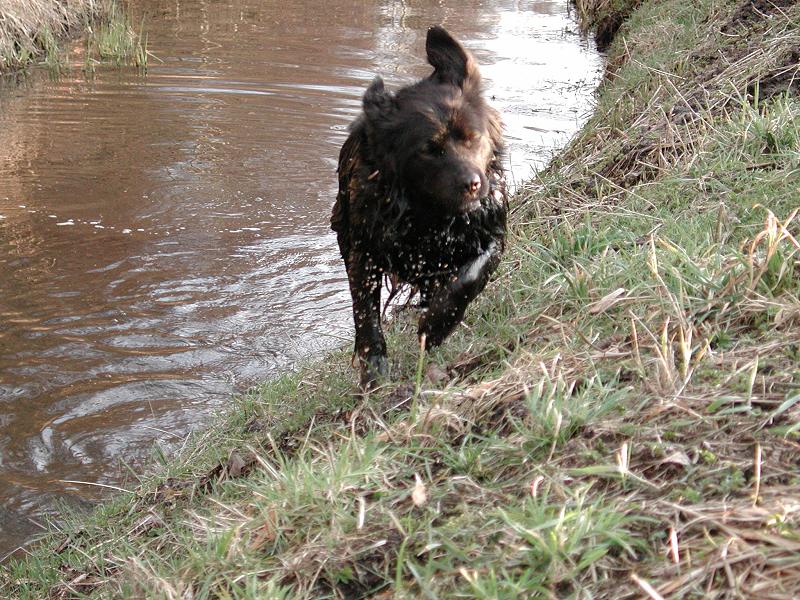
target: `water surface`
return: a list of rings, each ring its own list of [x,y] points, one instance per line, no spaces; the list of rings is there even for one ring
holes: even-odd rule
[[[577,34],[565,1],[437,1],[393,2],[341,0],[326,2],[256,0],[132,0],[135,23],[144,15],[151,57],[147,76],[106,67],[87,78],[79,45],[69,56],[70,68],[61,78],[36,70],[22,83],[0,82],[0,556],[31,537],[43,515],[62,502],[77,504],[102,498],[106,489],[87,484],[133,486],[126,465],[136,468],[157,443],[171,449],[230,399],[231,393],[288,368],[301,358],[350,342],[350,297],[328,218],[336,190],[335,163],[348,124],[359,111],[362,90],[379,73],[393,89],[431,72],[423,60],[425,31],[433,23],[442,23],[477,54],[493,104],[504,112],[513,178],[526,179],[579,127],[600,70],[600,59]]]

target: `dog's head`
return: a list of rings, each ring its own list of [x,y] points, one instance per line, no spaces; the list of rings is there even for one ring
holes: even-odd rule
[[[487,105],[482,97],[480,72],[473,56],[442,28],[437,26],[428,31],[426,46],[428,60],[435,70],[428,78],[393,94],[386,90],[381,79],[377,77],[364,94],[364,120],[370,149],[382,174],[392,185],[402,187],[417,207],[435,214],[458,214],[474,210],[489,191],[487,172],[491,163],[502,150],[502,129],[498,113]]]

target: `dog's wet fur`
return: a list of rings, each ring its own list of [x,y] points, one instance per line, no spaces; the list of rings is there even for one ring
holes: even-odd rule
[[[331,220],[347,271],[352,298],[355,327],[355,354],[359,362],[361,386],[369,389],[388,373],[386,346],[381,326],[381,290],[384,277],[392,277],[419,291],[422,310],[418,332],[428,349],[441,343],[462,320],[467,305],[483,290],[504,249],[508,205],[502,162],[503,145],[500,115],[483,101],[479,69],[472,55],[441,26],[429,29],[426,44],[427,60],[435,69],[430,76],[393,94],[386,90],[382,80],[376,77],[363,96],[363,113],[354,123],[340,153],[338,167],[339,189]]]

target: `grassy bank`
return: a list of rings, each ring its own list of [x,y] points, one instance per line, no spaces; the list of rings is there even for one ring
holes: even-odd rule
[[[579,22],[584,33],[592,32],[599,50],[606,50],[612,42],[622,24],[626,22],[630,15],[642,4],[644,0],[571,0],[577,12]]]
[[[364,400],[354,393],[355,375],[346,351],[266,385],[241,399],[229,419],[195,438],[178,459],[156,467],[135,490],[121,494],[90,516],[70,519],[38,548],[1,567],[0,596],[21,598],[126,597],[181,598],[515,598],[519,597],[782,598],[800,596],[800,289],[796,211],[800,206],[800,110],[798,61],[800,6],[788,1],[645,1],[623,24],[610,48],[608,77],[599,90],[595,115],[548,169],[515,198],[512,240],[499,275],[470,311],[469,320],[441,350],[421,357],[416,347],[412,313],[400,313],[389,340],[395,382]]]
[[[0,5],[0,74],[18,71],[32,64],[44,63],[52,68],[60,68],[64,58],[61,46],[65,41],[86,32],[86,63],[90,67],[99,61],[111,61],[120,64],[132,64],[143,69],[147,62],[146,41],[136,34],[117,3],[111,0],[4,0]]]

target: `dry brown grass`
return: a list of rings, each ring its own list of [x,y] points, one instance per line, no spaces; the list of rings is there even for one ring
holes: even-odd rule
[[[17,69],[54,51],[57,40],[64,38],[82,27],[92,15],[96,14],[104,5],[103,0],[4,0],[0,5],[0,73]]]

